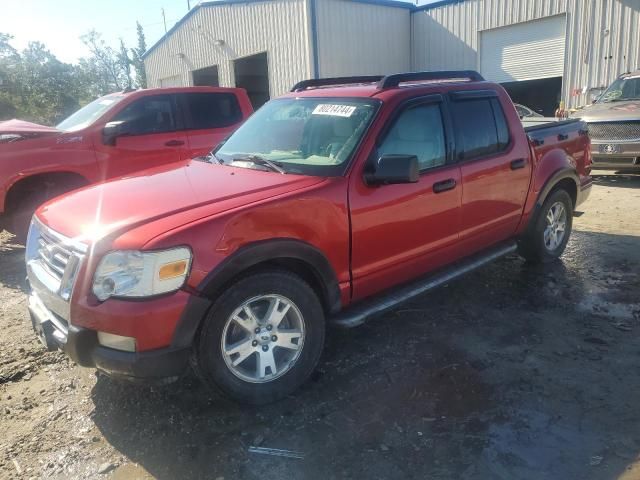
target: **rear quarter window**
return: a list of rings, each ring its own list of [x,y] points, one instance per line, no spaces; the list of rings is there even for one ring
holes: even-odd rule
[[[231,93],[189,93],[183,95],[183,100],[182,104],[185,108],[186,128],[194,130],[221,128],[228,127],[238,123],[242,118],[242,113],[236,96]]]

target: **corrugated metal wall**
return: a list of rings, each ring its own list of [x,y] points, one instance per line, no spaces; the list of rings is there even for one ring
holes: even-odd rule
[[[467,0],[462,2],[416,12],[412,15],[413,31],[413,69],[430,70],[464,68],[479,68],[478,51],[481,31],[563,13],[567,13],[567,39],[565,57],[565,71],[562,96],[569,106],[577,106],[589,102],[588,94],[577,93],[582,90],[608,85],[618,74],[640,67],[640,0]]]
[[[150,53],[144,60],[150,87],[159,87],[163,79],[179,76],[181,85],[187,86],[192,84],[191,71],[214,65],[218,66],[220,86],[234,86],[233,59],[267,51],[268,56],[270,84],[270,96],[276,96],[288,91],[295,82],[312,76],[312,66],[308,4],[307,0],[272,0],[274,1],[201,7]],[[216,40],[224,40],[224,44],[218,46]]]
[[[319,66],[319,75],[323,77],[393,73],[410,70],[411,60],[410,9],[352,2],[348,0],[317,0],[316,5]]]
[[[479,48],[481,31],[566,13],[567,29],[563,91],[562,96],[570,107],[588,103],[590,96],[582,91],[607,85],[620,73],[640,67],[640,0],[469,0],[411,13],[408,9],[354,2],[347,0],[316,0],[319,75],[324,77],[345,75],[386,73],[405,70],[479,69]],[[173,84],[177,75],[181,85],[192,84],[191,71],[213,65],[218,65],[221,86],[234,86],[233,59],[268,51],[271,96],[276,96],[288,90],[294,82],[313,76],[313,34],[311,24],[311,0],[272,0],[266,1],[200,7],[144,59],[150,86],[159,86],[162,78]],[[223,45],[215,45],[218,39],[226,41]]]

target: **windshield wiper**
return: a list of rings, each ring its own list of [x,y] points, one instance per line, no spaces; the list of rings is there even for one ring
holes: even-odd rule
[[[267,167],[281,174],[287,174],[286,170],[276,163],[263,157],[256,155],[249,155],[245,156],[233,158],[232,162],[239,161],[245,161],[253,163],[262,166]]]
[[[223,160],[219,159],[215,154],[213,150],[212,149],[205,157],[206,160],[210,163],[217,163],[223,165],[225,164]]]

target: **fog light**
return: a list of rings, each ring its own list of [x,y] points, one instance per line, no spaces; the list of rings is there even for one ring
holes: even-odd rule
[[[102,346],[122,351],[132,352],[136,352],[136,345],[135,338],[131,337],[122,336],[104,332],[97,332],[98,340],[99,344]]]

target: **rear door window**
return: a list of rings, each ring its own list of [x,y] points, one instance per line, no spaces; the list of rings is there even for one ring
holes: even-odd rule
[[[451,102],[451,110],[457,138],[457,150],[458,160],[466,160],[493,155],[505,150],[509,143],[509,133],[508,128],[501,105],[496,98],[475,98]]]
[[[199,93],[191,93],[181,94],[182,104],[185,111],[185,128],[192,130],[211,129],[228,127],[237,124],[242,118],[242,113],[236,96],[231,93],[213,93],[201,92]]]
[[[153,134],[171,132],[176,130],[176,116],[173,95],[157,95],[153,96],[146,96],[139,99],[127,106],[111,120],[123,122],[129,135],[138,135]]]

